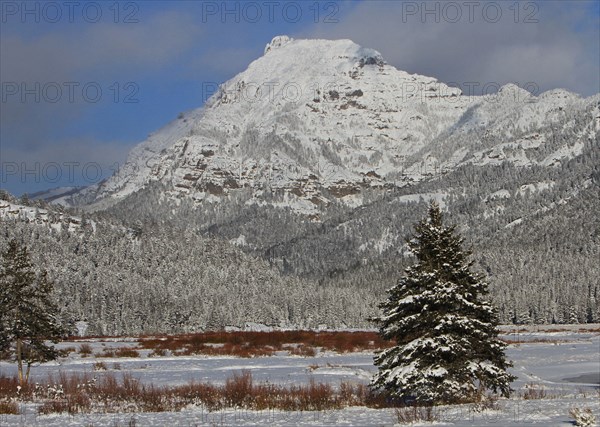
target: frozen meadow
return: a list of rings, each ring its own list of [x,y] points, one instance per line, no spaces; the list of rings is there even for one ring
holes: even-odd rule
[[[490,425],[509,426],[574,426],[569,410],[574,407],[590,408],[598,419],[600,408],[600,333],[597,326],[574,325],[569,327],[531,327],[514,332],[506,326],[501,336],[512,343],[507,350],[507,355],[515,363],[512,372],[519,377],[513,385],[515,392],[510,399],[500,399],[494,409],[477,410],[473,405],[453,405],[434,408],[435,421],[418,423],[413,425],[484,426]],[[314,357],[291,356],[285,350],[268,357],[240,358],[228,356],[150,356],[150,350],[140,350],[136,338],[117,339],[90,339],[59,344],[61,348],[78,347],[85,342],[90,344],[92,355],[84,358],[80,353],[71,353],[68,357],[33,368],[32,382],[41,381],[60,372],[72,374],[88,374],[98,377],[112,373],[118,376],[128,373],[145,385],[174,386],[202,382],[222,385],[231,374],[249,371],[255,383],[267,383],[283,385],[307,384],[312,380],[338,387],[342,381],[367,384],[375,371],[372,351],[340,354],[328,351],[318,351]],[[392,426],[398,423],[394,408],[374,409],[363,407],[349,407],[338,410],[312,411],[295,411],[230,409],[211,411],[202,406],[189,406],[178,412],[141,412],[110,414],[60,414],[38,415],[36,403],[21,404],[21,415],[0,415],[0,426],[235,426],[273,425],[279,426],[312,425]],[[110,348],[137,347],[140,357],[98,357],[93,355]],[[3,361],[0,365],[0,374],[11,376],[16,373],[16,366]],[[104,367],[98,371],[98,362]]]

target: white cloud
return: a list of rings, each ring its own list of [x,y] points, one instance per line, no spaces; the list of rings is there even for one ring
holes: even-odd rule
[[[590,5],[582,2],[536,2],[540,9],[525,9],[525,3],[520,3],[520,15],[515,24],[514,2],[495,2],[502,11],[502,18],[496,23],[491,22],[491,9],[486,19],[481,12],[473,14],[473,22],[469,22],[468,10],[464,2],[453,2],[462,8],[462,17],[457,23],[447,22],[441,12],[439,22],[435,22],[435,15],[407,14],[407,4],[433,9],[436,3],[443,6],[445,2],[397,2],[367,1],[355,7],[337,24],[320,24],[305,32],[304,37],[349,38],[362,45],[379,50],[390,64],[409,72],[431,76],[446,82],[479,82],[480,86],[494,82],[502,84],[509,82],[521,83],[534,82],[543,90],[561,87],[586,95],[599,92],[598,69],[600,50],[600,36],[596,18],[589,18],[584,14]],[[539,22],[522,22],[532,13],[531,19]],[[481,11],[485,3],[479,3],[479,9],[474,9]]]
[[[70,149],[66,149],[58,136],[73,122],[101,111],[101,106],[114,101],[114,82],[119,83],[121,92],[117,101],[122,102],[125,92],[123,86],[128,82],[144,78],[153,73],[160,75],[161,71],[175,62],[188,50],[196,45],[202,37],[202,30],[190,16],[180,12],[162,12],[134,24],[101,23],[75,26],[65,26],[29,33],[22,28],[3,28],[0,44],[0,73],[4,92],[8,85],[18,85],[19,89],[13,96],[3,92],[0,119],[0,136],[3,162],[34,152],[41,159],[43,154],[53,159],[53,153],[64,152],[68,154],[89,150],[93,157],[100,155],[117,155],[103,143],[99,152],[92,142],[83,138],[75,145],[68,141]],[[103,95],[97,103],[85,98],[82,88],[87,84],[97,84]],[[33,90],[34,94],[23,96],[23,88]],[[59,97],[52,88],[53,84],[61,89]]]

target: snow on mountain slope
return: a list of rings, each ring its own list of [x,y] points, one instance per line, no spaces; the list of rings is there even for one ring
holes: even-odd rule
[[[457,124],[416,154],[411,170],[425,169],[443,171],[467,163],[479,166],[496,165],[507,162],[519,167],[535,165],[546,166],[559,165],[562,160],[570,159],[581,154],[585,144],[600,139],[600,95],[582,99],[576,95],[563,90],[554,90],[543,93],[536,97],[514,85],[505,85],[497,94],[480,97],[479,102],[474,102]]]
[[[264,203],[265,192],[280,194],[278,204],[292,207],[299,212],[312,213],[335,198],[360,206],[363,188],[384,189],[411,180],[420,180],[445,161],[445,167],[453,167],[476,152],[475,147],[461,147],[459,142],[446,143],[453,136],[470,132],[501,134],[509,139],[523,130],[562,118],[563,111],[575,111],[575,115],[590,102],[562,90],[548,92],[536,98],[528,92],[513,85],[504,86],[498,94],[479,97],[464,97],[459,89],[450,87],[430,77],[410,74],[388,65],[377,51],[361,47],[349,40],[295,40],[285,36],[277,36],[266,46],[264,55],[250,64],[247,69],[222,85],[203,107],[187,113],[158,131],[132,150],[126,164],[113,177],[72,197],[58,199],[59,203],[92,204],[102,207],[122,199],[153,181],[161,181],[171,188],[171,195],[187,194],[198,201],[215,201],[239,188],[249,188],[254,196],[252,203]],[[449,147],[445,157],[435,153],[444,143]],[[479,154],[480,162],[495,155],[483,152]],[[518,156],[513,161],[525,165],[528,160]]]
[[[402,158],[414,152],[458,119],[467,105],[467,100],[461,100],[459,90],[448,87],[431,78],[406,73],[386,64],[378,52],[363,48],[348,40],[294,40],[279,36],[267,46],[265,55],[249,65],[248,69],[224,84],[204,107],[186,114],[157,132],[133,150],[123,168],[99,187],[86,190],[88,202],[107,198],[120,199],[139,189],[152,180],[169,181],[178,192],[188,193],[201,201],[211,194],[219,196],[239,187],[282,189],[316,205],[327,202],[320,187],[328,188],[332,196],[339,197],[358,193],[362,186],[383,186],[384,178],[402,169]],[[453,102],[440,102],[441,97],[456,98]]]

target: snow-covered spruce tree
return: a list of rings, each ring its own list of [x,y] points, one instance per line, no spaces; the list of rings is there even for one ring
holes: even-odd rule
[[[506,371],[512,365],[505,358],[505,344],[498,340],[497,320],[495,311],[486,299],[487,285],[480,276],[474,274],[470,271],[472,264],[467,258],[471,253],[462,250],[463,239],[455,233],[455,226],[448,227],[443,225],[441,212],[437,204],[431,203],[428,217],[415,225],[416,232],[408,243],[417,260],[416,264],[406,269],[406,275],[390,290],[388,300],[379,305],[383,313],[377,320],[380,325],[380,334],[386,339],[395,340],[397,345],[376,354],[375,363],[380,369],[371,382],[374,388],[386,391],[390,396],[404,400],[414,400],[419,404],[459,403],[478,400],[486,388],[506,396],[511,392],[510,383],[516,378]]]
[[[3,253],[0,266],[0,352],[14,354],[18,367],[18,374],[21,385],[27,383],[32,364],[57,359],[58,353],[47,341],[55,342],[66,332],[57,318],[58,309],[51,296],[53,287],[44,270],[37,275],[28,253],[27,248],[13,239],[9,243],[7,250]],[[27,365],[26,373],[23,372],[23,362]]]

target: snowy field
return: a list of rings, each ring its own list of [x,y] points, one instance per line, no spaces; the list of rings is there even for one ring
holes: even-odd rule
[[[434,409],[438,421],[413,425],[483,426],[574,426],[568,410],[574,407],[591,408],[598,418],[600,410],[600,331],[579,331],[579,326],[558,328],[554,331],[532,328],[514,333],[504,328],[505,337],[517,343],[509,345],[507,355],[514,363],[513,373],[519,377],[512,387],[517,391],[511,400],[500,399],[496,410],[475,411],[471,405],[455,405]],[[367,352],[343,354],[320,352],[314,357],[290,356],[284,353],[269,357],[243,358],[208,356],[180,356],[148,357],[149,350],[140,350],[140,358],[84,358],[73,352],[69,357],[32,369],[32,382],[60,372],[104,375],[108,372],[118,375],[128,372],[145,384],[164,385],[181,385],[191,381],[221,384],[236,371],[249,370],[255,382],[266,382],[285,385],[307,383],[312,379],[338,386],[342,380],[367,384],[375,369],[372,363],[373,354]],[[119,414],[38,415],[34,403],[21,406],[22,415],[0,415],[0,426],[257,426],[261,425],[284,426],[324,425],[387,426],[395,425],[397,420],[393,409],[374,409],[355,407],[317,412],[300,412],[229,410],[210,412],[201,407],[189,407],[180,412]],[[135,339],[89,341],[94,353],[113,347],[138,347]],[[542,390],[545,397],[541,399],[522,399],[523,394],[533,386],[537,390]],[[0,374],[14,375],[16,371],[14,364],[1,362]],[[94,366],[100,359],[106,367],[106,371],[94,371]],[[77,346],[83,342],[60,343],[61,348]]]

